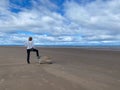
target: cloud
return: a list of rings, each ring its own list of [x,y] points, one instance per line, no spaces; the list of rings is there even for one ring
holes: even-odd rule
[[[120,37],[120,15],[119,11],[120,5],[120,1],[118,0],[80,0],[82,1],[76,0],[66,0],[60,4],[56,3],[56,2],[48,0],[30,0],[29,2],[26,0],[24,2],[21,0],[14,0],[14,3],[9,0],[1,0],[0,7],[0,30],[1,44],[3,40],[3,38],[9,38],[9,42],[7,43],[19,43],[19,44],[25,41],[27,37],[31,35],[35,38],[35,42],[38,44],[48,44],[52,43],[61,44],[87,44],[91,43],[95,44],[110,43],[119,43]],[[22,31],[22,33],[16,33],[20,31]],[[22,37],[24,38],[19,38]]]
[[[66,13],[65,13],[68,18],[74,22],[79,23],[81,26],[86,27],[90,29],[102,29],[106,30],[111,29],[118,29],[120,27],[119,23],[120,25],[119,20],[120,22],[120,16],[119,18],[120,14],[119,11],[120,1],[114,0],[103,2],[105,1],[99,0],[97,1],[96,1],[89,3],[84,6],[80,5],[79,3],[73,2],[68,2],[65,4],[66,8]]]
[[[75,23],[79,24],[79,25],[84,31],[83,30],[83,35],[88,34],[85,36],[89,38],[94,41],[97,37],[98,42],[100,40],[106,40],[106,36],[109,36],[109,39],[107,40],[115,39],[116,41],[116,36],[113,35],[115,34],[110,34],[111,32],[114,33],[120,34],[120,22],[119,24],[120,20],[120,15],[119,11],[120,5],[120,1],[116,0],[113,0],[109,1],[109,0],[105,2],[101,0],[96,0],[96,1],[89,3],[85,4],[87,5],[82,5],[73,1],[69,2],[68,1],[65,5],[66,8],[65,9],[66,14],[65,12],[66,17],[68,17],[71,22],[75,22]],[[89,36],[89,34],[91,34],[91,39]],[[96,38],[93,38],[94,37]]]

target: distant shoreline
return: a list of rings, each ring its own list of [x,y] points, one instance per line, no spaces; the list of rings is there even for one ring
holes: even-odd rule
[[[34,46],[43,47],[104,47],[102,48],[107,47],[120,47],[120,45],[36,45]],[[24,45],[0,45],[1,46],[26,46]]]
[[[115,46],[74,46],[70,45],[72,46],[68,45],[35,45],[35,47],[42,48],[71,48],[82,49],[95,50],[99,50],[112,51],[120,51],[120,46],[119,45]],[[0,45],[0,47],[25,47],[27,46],[21,45]]]

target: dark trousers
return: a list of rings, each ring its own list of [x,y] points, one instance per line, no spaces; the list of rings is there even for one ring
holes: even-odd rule
[[[37,49],[33,48],[29,49],[27,49],[27,63],[30,63],[30,53],[31,51],[36,52],[36,56],[39,57],[39,53]]]

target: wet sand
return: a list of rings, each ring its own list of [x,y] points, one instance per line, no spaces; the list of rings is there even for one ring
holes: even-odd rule
[[[40,55],[45,56],[51,56],[52,58],[53,64],[39,64],[38,65],[36,56],[34,52],[31,53],[31,64],[27,64],[26,61],[26,48],[22,47],[0,47],[0,90],[120,90],[120,51],[100,50],[91,49],[75,48],[38,48]]]

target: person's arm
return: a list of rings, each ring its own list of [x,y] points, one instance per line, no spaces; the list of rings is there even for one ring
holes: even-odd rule
[[[24,46],[27,46],[27,42],[25,40],[24,42]]]
[[[35,48],[34,43],[34,41],[32,41],[32,47]]]

